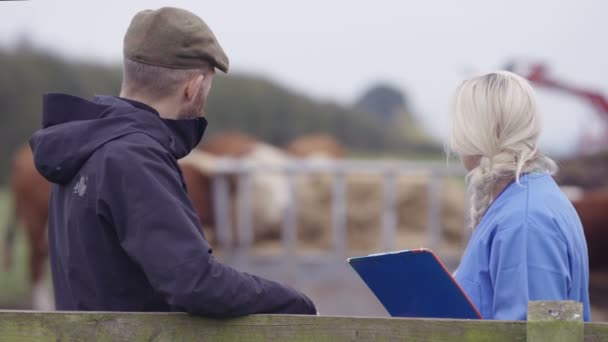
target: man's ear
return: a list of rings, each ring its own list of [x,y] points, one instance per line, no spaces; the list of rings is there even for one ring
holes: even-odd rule
[[[204,75],[201,74],[192,79],[188,82],[186,86],[184,95],[187,101],[191,101],[196,97],[200,90],[202,86]]]

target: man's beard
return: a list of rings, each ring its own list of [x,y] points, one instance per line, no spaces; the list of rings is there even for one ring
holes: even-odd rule
[[[195,100],[188,104],[183,105],[181,109],[178,111],[177,116],[180,119],[192,119],[200,117],[205,115],[204,110],[206,101],[203,89],[200,90],[196,96]]]

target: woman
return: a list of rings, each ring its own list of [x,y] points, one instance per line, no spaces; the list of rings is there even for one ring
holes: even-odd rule
[[[590,306],[588,292],[588,261],[586,241],[580,220],[573,206],[561,191],[552,176],[557,170],[556,164],[538,151],[538,140],[541,130],[541,119],[537,108],[533,89],[524,79],[512,73],[501,71],[470,79],[462,83],[456,91],[452,121],[451,150],[459,155],[468,171],[467,182],[472,194],[472,207],[470,213],[471,226],[474,230],[455,277],[485,319],[526,320],[528,300],[575,300],[583,303],[585,321],[590,321]]]

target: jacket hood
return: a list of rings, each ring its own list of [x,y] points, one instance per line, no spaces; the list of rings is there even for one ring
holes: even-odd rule
[[[51,182],[61,184],[69,183],[92,154],[106,143],[132,133],[143,133],[155,139],[177,159],[184,157],[199,143],[207,125],[206,119],[202,118],[179,120],[164,119],[151,107],[133,101],[111,96],[96,96],[92,101],[65,94],[45,94],[43,98],[43,108],[42,129],[34,133],[30,141],[36,167],[42,176]]]

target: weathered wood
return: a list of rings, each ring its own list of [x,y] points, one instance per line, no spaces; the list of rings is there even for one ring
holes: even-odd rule
[[[584,323],[584,338],[585,342],[608,342],[608,324],[604,323]]]
[[[49,341],[193,341],[197,340],[216,341],[415,341],[525,341],[526,329],[525,322],[503,322],[474,320],[466,321],[333,317],[257,315],[231,320],[213,320],[191,317],[185,314],[125,313],[48,313],[5,311],[0,313],[0,341],[19,341],[26,340]]]
[[[583,341],[584,337],[583,308],[582,303],[574,301],[531,301],[528,305],[528,314],[527,337],[527,342],[545,342],[549,341],[564,342],[576,342]]]
[[[53,312],[47,313],[27,311],[0,311],[0,341],[212,341],[403,341],[526,341],[528,328],[525,321],[518,322],[483,320],[438,320],[416,319],[297,316],[273,315],[258,315],[228,320],[214,320],[194,317],[178,313],[114,313],[92,312]],[[608,324],[589,323],[584,325],[584,341],[608,341]],[[560,336],[545,337],[544,342],[560,341]],[[544,327],[549,330],[554,329],[553,325]],[[542,325],[534,325],[540,329]]]

